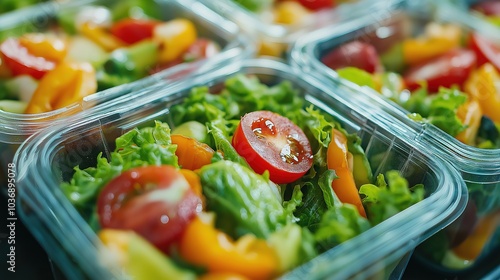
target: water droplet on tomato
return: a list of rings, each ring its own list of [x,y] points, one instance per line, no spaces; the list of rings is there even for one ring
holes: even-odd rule
[[[267,135],[268,136],[274,135],[277,133],[275,124],[270,120],[266,118],[260,118],[252,122],[252,130],[256,137],[260,139],[265,139]]]
[[[160,218],[161,223],[163,224],[167,224],[169,221],[169,217],[166,215],[162,215]]]
[[[281,149],[280,154],[281,157],[284,162],[291,164],[298,164],[301,160],[300,156],[303,149],[301,144],[295,139],[298,138],[293,136],[295,135],[288,135],[287,138],[287,144]]]

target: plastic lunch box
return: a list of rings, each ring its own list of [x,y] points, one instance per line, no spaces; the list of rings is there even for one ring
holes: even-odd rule
[[[287,25],[270,22],[269,15],[264,12],[259,14],[250,11],[244,8],[232,0],[221,0],[217,1],[207,0],[199,0],[206,5],[226,18],[235,22],[244,30],[252,35],[260,44],[260,54],[265,55],[278,56],[284,56],[289,45],[306,33],[332,23],[337,23],[348,19],[352,17],[357,17],[366,12],[371,10],[374,1],[368,0],[353,0],[347,3],[341,4],[333,8],[315,12],[313,16],[300,25]]]
[[[410,36],[412,32],[417,32],[428,21],[449,22],[456,23],[468,30],[475,30],[486,33],[492,39],[497,39],[490,26],[484,22],[475,20],[471,15],[449,6],[434,5],[430,2],[399,1],[386,1],[381,10],[336,27],[336,28],[325,28],[305,37],[294,45],[290,58],[292,64],[299,67],[305,72],[321,73],[330,77],[330,81],[352,87],[356,92],[356,98],[365,99],[374,106],[380,107],[387,113],[398,120],[410,129],[417,132],[416,140],[427,143],[428,147],[433,147],[438,155],[453,164],[467,184],[470,197],[468,209],[462,217],[464,226],[472,228],[474,219],[487,217],[499,221],[500,209],[500,149],[492,150],[481,149],[463,144],[434,126],[415,122],[407,117],[408,112],[391,102],[381,97],[379,93],[367,87],[360,87],[349,82],[338,78],[337,73],[320,62],[319,58],[328,50],[354,39],[375,40],[379,43],[390,42],[393,37],[400,38]],[[472,269],[494,249],[500,244],[500,225],[498,221],[489,235],[489,240],[481,250],[481,254],[475,261],[462,263],[456,266],[452,261],[432,261],[423,254],[414,254],[430,267],[442,273],[455,273],[465,272]],[[447,238],[440,233],[443,245],[447,247]],[[420,247],[425,249],[426,245]]]
[[[200,36],[210,38],[219,43],[222,49],[220,54],[211,58],[196,62],[181,64],[162,71],[156,74],[131,83],[112,88],[89,96],[79,103],[71,106],[47,113],[24,115],[0,111],[0,152],[0,183],[4,184],[7,164],[11,162],[17,148],[26,138],[35,132],[54,123],[59,119],[63,119],[70,115],[120,96],[132,93],[135,89],[140,89],[159,82],[171,83],[193,71],[203,71],[222,61],[236,58],[247,57],[253,54],[254,50],[249,42],[249,38],[239,32],[237,26],[233,23],[224,19],[199,2],[192,0],[163,0],[154,2],[160,11],[163,19],[167,20],[177,17],[183,17],[193,21]],[[0,16],[0,24],[3,34],[29,32],[46,29],[58,13],[76,10],[88,5],[100,5],[109,6],[120,1],[91,0],[71,1],[60,4],[53,2],[38,5]]]
[[[392,276],[400,277],[406,267],[406,262],[415,246],[456,219],[462,213],[467,201],[466,188],[457,171],[409,137],[399,136],[393,125],[382,120],[376,111],[362,109],[364,104],[348,98],[350,89],[327,86],[324,82],[274,60],[254,59],[234,62],[164,89],[146,89],[136,93],[128,103],[109,104],[96,113],[94,108],[68,118],[72,125],[57,124],[34,135],[23,144],[16,155],[15,162],[18,167],[18,211],[30,230],[65,274],[72,279],[108,279],[114,275],[99,262],[97,255],[100,246],[96,235],[67,199],[59,188],[60,183],[73,174],[73,167],[78,165],[82,168],[95,165],[98,152],[108,155],[116,137],[137,126],[151,125],[154,120],[169,121],[169,107],[185,98],[194,86],[208,86],[216,91],[228,77],[238,73],[256,75],[262,82],[271,85],[283,80],[288,80],[302,93],[305,100],[335,117],[348,132],[358,134],[362,139],[363,146],[376,174],[392,169],[400,170],[403,176],[409,180],[410,184],[423,183],[426,189],[426,198],[422,201],[353,239],[340,245],[284,276],[285,279],[315,279],[329,277],[333,279],[378,276],[385,278]]]

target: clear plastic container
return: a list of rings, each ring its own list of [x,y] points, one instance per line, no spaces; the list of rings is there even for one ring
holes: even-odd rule
[[[118,104],[96,114],[92,109],[70,117],[71,126],[59,124],[38,133],[26,141],[17,153],[15,162],[18,167],[18,208],[22,218],[50,256],[70,279],[109,279],[114,274],[99,262],[98,253],[100,245],[96,235],[59,188],[61,182],[70,178],[76,165],[82,167],[95,166],[97,154],[101,152],[107,157],[114,146],[114,139],[135,127],[151,125],[155,119],[170,122],[169,108],[184,99],[194,86],[207,86],[216,92],[228,77],[241,73],[257,76],[264,84],[272,85],[287,79],[308,102],[332,116],[350,133],[356,133],[362,140],[362,145],[372,166],[373,174],[379,174],[396,168],[412,184],[423,183],[427,194],[423,200],[354,238],[330,250],[282,277],[286,279],[333,279],[378,277],[383,278],[400,277],[415,246],[455,220],[462,213],[467,201],[467,190],[457,171],[419,143],[400,133],[392,124],[379,119],[375,111],[362,109],[363,103],[346,97],[350,95],[348,88],[333,87],[322,81],[274,60],[255,59],[235,62],[211,72],[177,84],[170,88],[140,91],[128,104]]]
[[[235,22],[244,30],[252,35],[257,43],[258,47],[258,53],[267,56],[275,56],[280,57],[285,56],[289,45],[308,32],[333,23],[338,23],[363,14],[370,11],[378,4],[377,1],[364,0],[350,0],[335,7],[317,11],[308,16],[299,24],[282,24],[273,22],[273,16],[270,8],[264,9],[264,11],[256,13],[248,10],[231,0],[221,0],[217,1],[205,0],[199,1],[225,17]]]
[[[417,132],[415,140],[423,142],[434,149],[436,154],[453,164],[467,184],[470,196],[468,208],[454,227],[464,231],[481,228],[478,224],[488,224],[492,227],[487,229],[486,242],[479,242],[467,249],[467,253],[477,252],[479,256],[467,260],[455,258],[451,251],[452,238],[444,236],[444,231],[436,236],[433,241],[421,246],[415,256],[437,271],[454,275],[471,269],[482,260],[488,257],[488,253],[500,245],[500,149],[482,149],[464,144],[432,125],[416,122],[408,117],[409,112],[367,86],[361,87],[339,77],[337,72],[324,65],[320,59],[327,51],[353,40],[361,40],[387,48],[397,42],[420,32],[425,24],[432,21],[454,23],[469,31],[474,30],[499,43],[499,33],[493,32],[490,25],[475,19],[469,14],[442,3],[406,1],[387,1],[384,9],[332,28],[325,28],[303,38],[295,44],[290,57],[291,63],[307,73],[326,75],[334,84],[338,83],[353,88],[353,98],[365,99],[367,106],[380,108],[387,113],[384,117],[389,121],[394,121],[393,116],[408,129]],[[427,249],[433,252],[421,253]],[[442,245],[433,248],[437,243]],[[471,236],[469,231],[465,236]]]
[[[116,98],[120,96],[126,96],[136,90],[159,83],[171,84],[194,71],[203,72],[218,64],[233,59],[238,59],[251,56],[254,52],[249,40],[246,36],[240,33],[236,25],[215,13],[199,2],[191,0],[165,0],[154,2],[163,20],[169,20],[178,17],[183,17],[192,21],[195,25],[200,36],[214,40],[221,46],[221,52],[217,55],[210,58],[190,63],[183,63],[161,71],[151,76],[126,84],[115,87],[87,96],[79,103],[57,110],[46,113],[34,114],[17,114],[0,111],[0,183],[4,184],[7,163],[12,162],[13,156],[18,146],[29,136],[35,132],[75,113]],[[89,5],[97,5],[110,6],[121,1],[87,0],[85,1],[71,1],[61,4],[54,2],[39,5],[0,16],[0,28],[3,34],[22,34],[28,32],[46,30],[58,14],[78,10]]]

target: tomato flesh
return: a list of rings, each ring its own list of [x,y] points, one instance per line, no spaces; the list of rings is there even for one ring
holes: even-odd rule
[[[138,19],[127,18],[115,23],[111,28],[111,33],[122,41],[128,44],[133,44],[146,39],[153,37],[153,32],[154,28],[158,25],[159,21],[152,20]]]
[[[500,2],[495,0],[492,0],[488,1],[483,1],[479,3],[472,5],[471,8],[472,9],[482,13],[485,15],[490,16],[500,16]]]
[[[211,57],[219,53],[219,47],[216,43],[211,40],[203,38],[198,38],[187,50],[183,56],[184,61],[195,61]]]
[[[0,46],[0,52],[6,65],[11,71],[14,76],[26,74],[36,79],[40,79],[48,72],[54,69],[56,65],[54,62],[44,58],[35,56],[29,53],[27,48],[21,45],[18,40],[13,38],[9,38],[3,42]]]
[[[299,0],[300,4],[305,7],[312,10],[317,10],[326,8],[330,8],[334,6],[334,0]]]
[[[382,68],[380,59],[374,46],[360,41],[354,41],[345,44],[333,50],[325,55],[321,60],[326,65],[334,70],[349,67],[355,67],[371,73],[379,72]]]
[[[465,49],[454,49],[449,52],[429,61],[417,65],[409,69],[404,75],[404,79],[408,89],[413,90],[420,88],[423,81],[427,82],[427,87],[430,93],[437,92],[441,86],[449,88],[455,85],[461,86],[465,81],[476,64],[476,56],[473,51]]]
[[[298,179],[306,173],[312,166],[312,152],[309,141],[301,129],[288,119],[284,117],[269,111],[255,111],[247,114],[243,116],[239,124],[233,137],[232,143],[238,154],[245,158],[249,165],[256,173],[261,174],[268,170],[270,175],[270,180],[278,184],[289,183]]]
[[[148,240],[163,252],[168,253],[171,243],[178,241],[189,222],[201,211],[202,205],[201,198],[194,194],[184,176],[172,166],[150,166],[136,168],[126,171],[108,183],[99,194],[97,208],[100,223],[103,228],[126,229],[134,231]]]

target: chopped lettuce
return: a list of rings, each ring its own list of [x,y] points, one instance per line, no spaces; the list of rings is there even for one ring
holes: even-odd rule
[[[383,174],[377,175],[377,184],[366,184],[360,187],[359,193],[365,196],[362,200],[370,222],[375,225],[402,211],[420,201],[424,198],[424,187],[422,184],[418,184],[410,188],[407,180],[400,175],[398,171],[393,170],[386,173],[387,181]]]
[[[295,219],[291,214],[287,212],[283,206],[279,196],[277,186],[267,178],[255,173],[250,169],[235,162],[223,160],[205,166],[201,168],[199,173],[204,193],[207,199],[207,209],[216,213],[217,217],[216,224],[234,237],[239,237],[247,233],[251,233],[260,238],[267,238],[271,233],[276,231]]]
[[[96,167],[90,167],[82,170],[77,166],[71,181],[62,183],[61,187],[64,193],[73,204],[80,207],[85,207],[91,201],[95,199],[97,195],[104,185],[123,172],[134,167],[165,164],[168,165],[178,166],[177,159],[175,155],[175,146],[171,144],[169,124],[159,122],[155,122],[155,127],[148,127],[141,129],[134,129],[117,138],[115,151],[111,153],[109,161],[100,154],[99,154]]]
[[[235,2],[239,4],[245,8],[249,10],[254,12],[258,12],[264,10],[265,8],[270,6],[273,2],[272,0],[232,0]]]
[[[466,128],[456,114],[459,107],[467,101],[467,95],[456,89],[441,88],[437,94],[429,95],[428,91],[424,88],[422,88],[414,92],[413,92],[407,101],[400,103],[404,108],[411,112],[420,115],[423,119],[421,120],[430,123],[436,126],[452,136],[455,136]]]

